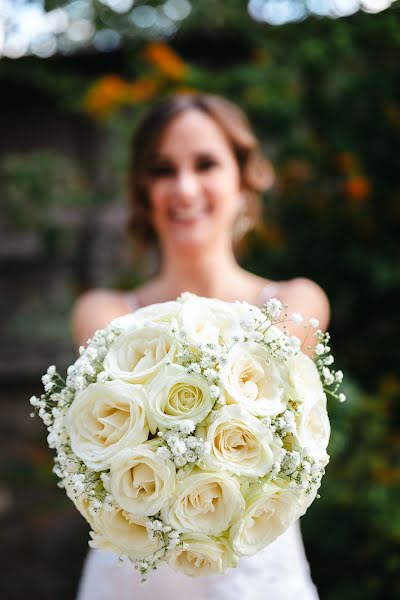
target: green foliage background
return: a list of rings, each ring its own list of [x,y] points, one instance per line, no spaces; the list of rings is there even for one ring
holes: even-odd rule
[[[4,61],[0,75],[4,81],[26,82],[45,91],[64,112],[83,113],[83,98],[98,77],[114,71],[128,83],[144,77],[159,82],[156,98],[172,91],[188,88],[222,94],[244,107],[277,171],[277,184],[264,198],[266,226],[260,238],[250,238],[244,264],[259,274],[279,279],[302,275],[316,280],[327,291],[332,307],[331,331],[338,363],[348,377],[348,403],[339,406],[331,403],[332,428],[331,459],[321,490],[321,497],[302,521],[314,578],[324,600],[400,598],[400,437],[398,323],[400,276],[398,233],[400,229],[400,185],[399,181],[400,95],[398,61],[400,50],[399,5],[377,15],[359,13],[343,20],[309,18],[303,22],[275,28],[250,21],[241,2],[229,2],[223,18],[207,11],[208,1],[196,8],[170,43],[187,64],[186,73],[176,80],[142,58],[143,39],[130,38],[113,58],[83,56],[78,70],[62,59]],[[98,196],[112,198],[123,186],[129,134],[147,102],[116,102],[101,124],[109,137],[109,176]],[[15,184],[7,160],[2,163],[3,184],[12,201],[11,186]],[[96,203],[96,196],[88,185],[84,202]],[[46,195],[46,203],[59,202],[56,193]],[[71,198],[82,193],[82,179],[77,189],[71,189]],[[120,283],[126,274],[118,274],[114,283]],[[21,186],[27,178],[20,175]]]

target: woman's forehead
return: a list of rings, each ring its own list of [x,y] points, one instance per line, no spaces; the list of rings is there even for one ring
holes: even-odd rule
[[[187,152],[191,152],[232,151],[231,145],[224,131],[211,116],[198,109],[190,109],[173,118],[164,131],[158,144],[155,153],[164,155]]]

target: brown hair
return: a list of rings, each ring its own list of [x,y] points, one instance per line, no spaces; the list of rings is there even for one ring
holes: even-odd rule
[[[129,195],[130,213],[127,230],[138,253],[157,245],[157,235],[151,223],[149,203],[146,191],[146,178],[149,162],[166,128],[174,117],[190,109],[199,110],[211,117],[221,128],[230,142],[240,169],[241,183],[245,191],[246,206],[241,225],[234,237],[234,250],[240,253],[244,235],[251,229],[261,228],[261,205],[259,193],[271,187],[274,177],[272,165],[263,155],[258,141],[253,132],[247,118],[241,109],[229,101],[217,95],[201,94],[179,94],[169,97],[153,106],[145,115],[139,125],[132,140],[129,176]]]

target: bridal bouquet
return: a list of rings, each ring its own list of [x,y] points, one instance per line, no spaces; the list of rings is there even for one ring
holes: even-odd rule
[[[286,333],[287,309],[275,298],[259,309],[244,302],[229,303],[185,293],[175,301],[152,305],[113,321],[107,328],[97,331],[63,379],[52,365],[43,378],[45,394],[30,401],[48,428],[48,444],[56,451],[54,472],[60,479],[59,483],[92,528],[90,546],[116,552],[123,559],[128,558],[144,577],[162,561],[167,561],[173,568],[193,577],[218,573],[235,566],[240,556],[253,554],[270,544],[304,513],[315,498],[328,460],[327,448],[330,430],[326,406],[327,392],[342,401],[346,398],[338,390],[343,374],[330,368],[333,358],[329,351],[329,334],[320,332],[315,318],[305,324],[300,314],[291,315],[305,334],[302,347],[299,338]],[[315,347],[314,360],[302,352],[308,339]]]

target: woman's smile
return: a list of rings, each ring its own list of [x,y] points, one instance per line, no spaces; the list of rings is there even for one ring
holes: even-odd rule
[[[183,224],[189,225],[194,224],[205,219],[210,215],[211,211],[211,207],[200,205],[202,206],[171,208],[168,212],[169,219],[175,224]]]

